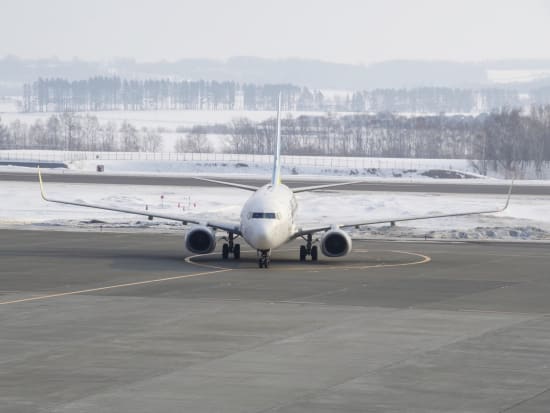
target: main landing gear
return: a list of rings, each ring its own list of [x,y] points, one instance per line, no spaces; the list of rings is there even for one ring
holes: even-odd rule
[[[305,261],[308,255],[309,256],[310,256],[312,261],[317,261],[318,259],[318,247],[316,246],[312,246],[313,241],[312,236],[313,235],[309,234],[308,233],[307,238],[303,238],[306,240],[306,245],[301,245],[300,248],[300,261]]]
[[[228,242],[229,243],[224,243],[222,247],[222,259],[228,259],[229,255],[229,254],[233,254],[234,259],[238,260],[239,258],[240,260],[240,244],[234,244],[234,240],[235,238],[233,233],[229,233],[227,238]]]
[[[271,254],[271,250],[259,250],[257,251],[259,262],[258,260],[259,268],[266,268],[266,270],[269,266]]]

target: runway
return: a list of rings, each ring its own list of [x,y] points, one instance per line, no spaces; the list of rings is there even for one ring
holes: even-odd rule
[[[298,243],[274,252],[271,268],[258,270],[254,252],[244,251],[242,261],[222,260],[219,254],[183,259],[183,237],[168,234],[25,231],[0,230],[0,412],[385,412],[547,412],[550,401],[550,245],[521,243],[454,243],[355,241],[352,255],[334,260],[322,257],[320,263],[298,262]]]
[[[423,182],[398,182],[378,181],[370,178],[350,185],[339,187],[338,190],[397,192],[472,194],[506,194],[509,188],[508,183],[476,183],[466,179],[452,184],[439,182],[435,180]],[[44,180],[48,182],[71,183],[130,185],[177,186],[193,187],[197,186],[204,187],[219,187],[219,184],[197,180],[187,176],[137,175],[128,175],[56,173],[50,173],[43,171]],[[514,195],[537,195],[550,196],[550,185],[523,185],[520,180],[514,183]],[[284,177],[284,183],[291,187],[300,187],[350,181],[343,176],[339,181],[318,179],[314,181],[297,177]],[[38,178],[35,173],[7,172],[0,172],[0,181],[36,182]],[[247,185],[261,186],[267,183],[270,178],[260,179],[229,176],[223,179]]]

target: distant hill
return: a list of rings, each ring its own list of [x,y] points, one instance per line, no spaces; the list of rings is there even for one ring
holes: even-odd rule
[[[62,78],[70,80],[82,79],[102,75],[116,75],[127,78],[145,79],[166,77],[179,80],[209,80],[242,82],[262,84],[277,83],[287,83],[317,89],[352,90],[370,90],[380,88],[448,87],[454,88],[509,87],[529,88],[531,82],[546,84],[550,78],[550,60],[508,60],[484,62],[467,62],[400,60],[382,62],[364,66],[293,58],[276,60],[253,57],[236,57],[225,60],[203,59],[186,59],[170,62],[164,61],[143,63],[128,59],[118,59],[108,62],[83,61],[78,59],[60,60],[55,58],[32,60],[8,56],[0,59],[0,95],[20,95],[23,83],[30,83],[38,78]],[[522,76],[514,77],[518,73]]]

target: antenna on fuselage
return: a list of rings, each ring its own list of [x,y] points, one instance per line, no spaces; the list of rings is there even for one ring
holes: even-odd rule
[[[277,122],[277,126],[276,145],[274,155],[274,162],[272,178],[271,184],[274,186],[278,185],[281,181],[280,170],[281,172],[281,161],[280,157],[281,147],[281,105],[282,95],[280,92],[278,98]]]

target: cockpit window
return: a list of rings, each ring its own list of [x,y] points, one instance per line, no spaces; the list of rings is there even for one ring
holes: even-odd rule
[[[277,214],[272,212],[253,212],[252,214],[252,218],[255,219],[275,219],[277,218]]]

